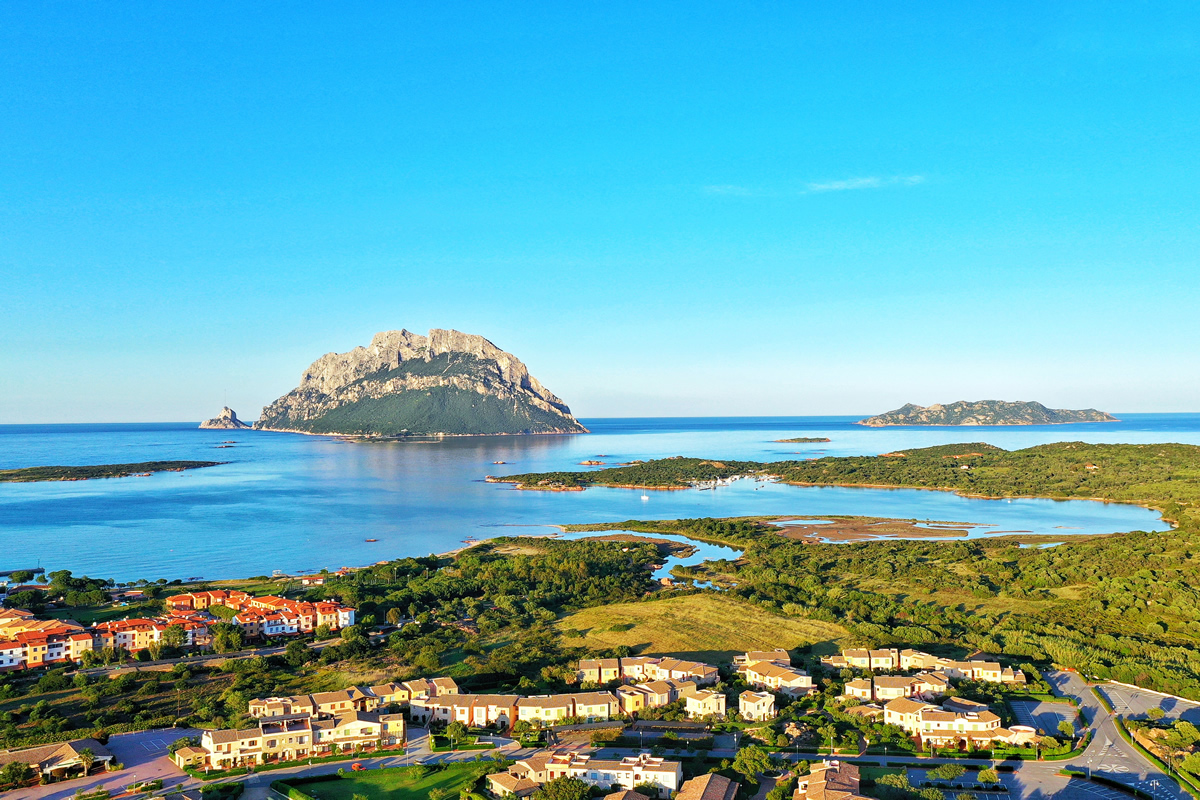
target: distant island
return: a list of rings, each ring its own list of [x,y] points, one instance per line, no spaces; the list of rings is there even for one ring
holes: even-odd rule
[[[433,328],[427,337],[404,330],[377,333],[368,347],[357,347],[346,353],[327,353],[307,368],[298,387],[266,407],[254,428],[266,430],[376,437],[519,434],[571,434],[588,432],[562,400],[543,387],[520,360],[481,336]]]
[[[792,438],[773,440],[776,443],[826,443],[831,441],[831,439],[826,437],[798,437]]]
[[[1094,409],[1074,410],[1049,408],[1037,402],[1017,402],[987,400],[975,402],[959,401],[947,405],[937,404],[925,407],[910,403],[890,412],[860,420],[857,424],[874,427],[895,426],[974,426],[1039,425],[1119,421],[1115,416]]]
[[[0,482],[76,481],[103,478],[116,478],[170,471],[181,471],[216,466],[227,462],[195,461],[154,461],[141,463],[71,466],[42,466],[16,469],[0,470]]]

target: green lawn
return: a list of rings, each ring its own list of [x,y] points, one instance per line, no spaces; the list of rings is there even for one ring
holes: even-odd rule
[[[351,800],[354,794],[364,795],[370,800],[426,800],[433,789],[446,789],[448,798],[457,798],[461,790],[469,789],[474,781],[470,767],[454,765],[441,770],[426,774],[425,768],[418,767],[375,769],[355,773],[348,769],[341,780],[301,785],[300,790],[319,800]]]

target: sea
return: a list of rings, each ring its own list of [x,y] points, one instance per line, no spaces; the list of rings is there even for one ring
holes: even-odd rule
[[[582,435],[458,437],[433,441],[369,442],[277,432],[200,430],[195,423],[0,425],[0,468],[117,463],[181,459],[229,462],[216,467],[135,477],[68,482],[0,483],[0,571],[38,567],[124,581],[140,579],[235,578],[365,565],[382,560],[447,552],[495,536],[554,533],[556,524],[749,515],[862,515],[972,524],[971,537],[1013,531],[1059,536],[1168,529],[1156,512],[1131,505],[1080,500],[966,498],[942,491],[794,486],[744,479],[717,488],[675,491],[593,488],[580,492],[524,491],[485,481],[485,476],[540,471],[590,469],[579,462],[595,459],[608,465],[674,455],[763,461],[879,453],[953,442],[985,442],[1011,450],[1056,441],[1200,444],[1200,414],[1121,414],[1117,423],[1003,427],[864,427],[853,424],[858,417],[632,418],[582,420],[593,433]],[[786,444],[775,439],[828,436],[829,443]]]

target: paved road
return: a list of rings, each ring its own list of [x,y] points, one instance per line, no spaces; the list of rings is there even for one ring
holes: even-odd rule
[[[116,773],[102,773],[87,777],[5,793],[5,800],[64,800],[71,797],[78,790],[91,791],[107,787],[114,795],[132,783],[160,778],[164,779],[164,788],[177,787],[187,782],[196,783],[174,765],[167,754],[167,746],[177,738],[199,735],[200,731],[189,729],[159,730],[113,735],[106,746],[117,761],[125,765],[125,769]]]

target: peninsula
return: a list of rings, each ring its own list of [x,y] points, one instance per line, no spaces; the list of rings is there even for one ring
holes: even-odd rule
[[[543,387],[520,360],[480,336],[436,328],[424,336],[404,330],[377,333],[368,347],[357,347],[347,353],[329,353],[316,360],[303,374],[298,387],[266,407],[255,428],[265,430],[378,437],[464,435],[588,433],[561,399]]]
[[[0,470],[0,482],[75,481],[102,478],[116,478],[170,471],[176,472],[220,465],[227,462],[197,461],[181,461],[158,461],[122,464],[71,466],[41,466],[16,469]]]
[[[1038,402],[985,400],[981,401],[958,401],[947,405],[937,404],[925,407],[910,403],[890,412],[860,420],[857,424],[873,427],[896,426],[972,426],[1039,425],[1118,421],[1115,416],[1093,409],[1076,410],[1062,409],[1050,409]]]
[[[797,437],[793,438],[789,438],[773,440],[776,443],[827,443],[831,441],[831,439],[827,437]]]

